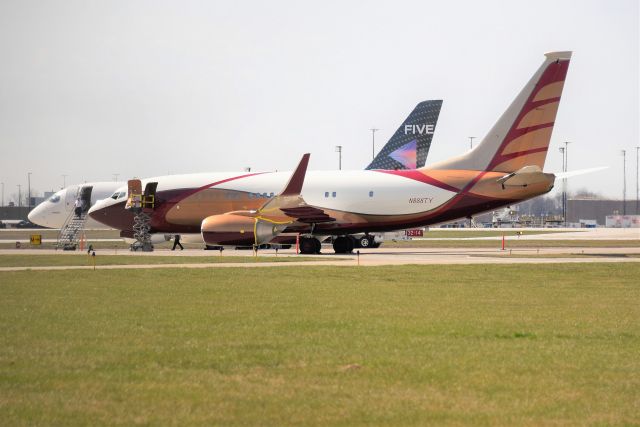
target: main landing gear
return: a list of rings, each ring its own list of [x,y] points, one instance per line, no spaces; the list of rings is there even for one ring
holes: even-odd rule
[[[357,248],[377,248],[380,246],[380,242],[375,242],[375,237],[367,234],[364,235],[356,237],[354,237],[355,241],[355,243],[354,247]]]
[[[319,254],[321,251],[321,242],[317,238],[313,237],[301,237],[299,241],[299,246],[301,254]]]
[[[364,233],[364,235],[352,236],[351,235],[345,236],[340,236],[334,239],[333,243],[333,247],[336,253],[351,253],[353,249],[360,248],[376,248],[380,246],[380,243],[375,242],[375,237]]]
[[[333,248],[335,253],[342,254],[352,253],[355,248],[376,248],[380,246],[380,243],[375,242],[374,236],[366,234],[357,236],[346,235],[333,238]],[[301,237],[299,243],[300,254],[319,254],[321,250],[321,242],[315,237],[308,236],[306,237]]]
[[[344,253],[350,253],[353,251],[355,244],[355,239],[349,236],[340,236],[335,238],[333,242],[333,246],[335,253],[343,254]]]

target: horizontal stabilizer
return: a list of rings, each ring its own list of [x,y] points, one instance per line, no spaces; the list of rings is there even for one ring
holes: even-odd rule
[[[498,179],[497,182],[501,184],[503,189],[507,187],[526,187],[530,185],[538,184],[548,182],[550,177],[553,179],[554,175],[545,173],[536,165],[528,165],[514,172],[508,174]]]

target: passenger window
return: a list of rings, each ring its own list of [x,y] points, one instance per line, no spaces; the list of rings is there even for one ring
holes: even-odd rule
[[[336,198],[334,197],[336,197],[336,192],[332,192],[332,197]]]
[[[325,198],[328,198],[329,196],[329,192],[325,192],[324,194]]]
[[[372,191],[369,192],[369,197],[373,197],[374,196],[374,192]]]

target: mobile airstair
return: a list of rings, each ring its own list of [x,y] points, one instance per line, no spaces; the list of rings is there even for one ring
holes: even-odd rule
[[[91,198],[92,186],[84,186],[79,188],[75,198],[81,202],[81,209],[79,215],[73,209],[65,221],[58,234],[56,243],[55,245],[56,249],[71,250],[76,250],[78,247],[83,234],[88,217],[88,213],[91,203]]]

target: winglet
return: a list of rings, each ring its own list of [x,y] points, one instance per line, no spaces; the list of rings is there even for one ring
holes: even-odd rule
[[[280,195],[283,196],[294,196],[299,195],[302,189],[310,156],[310,153],[305,153],[302,158],[296,169],[292,175],[289,181]]]

